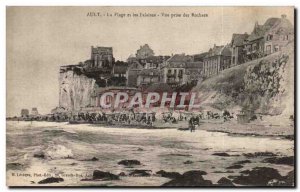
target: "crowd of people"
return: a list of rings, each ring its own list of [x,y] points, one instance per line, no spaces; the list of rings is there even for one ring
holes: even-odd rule
[[[158,115],[154,112],[135,112],[132,110],[120,112],[113,111],[108,113],[102,112],[80,112],[72,115],[63,113],[59,114],[53,114],[45,116],[37,117],[33,119],[29,119],[32,121],[37,120],[45,121],[64,122],[69,122],[72,124],[77,124],[86,123],[97,124],[120,125],[137,125],[153,126],[158,119],[162,123],[168,123],[175,124],[181,121],[187,122],[191,132],[195,131],[195,127],[200,125],[200,122],[204,120],[212,120],[223,119],[224,122],[229,120],[233,118],[233,114],[226,110],[221,113],[209,111],[194,113],[170,111]]]
[[[155,113],[136,113],[132,111],[127,111],[125,112],[113,112],[108,114],[100,112],[98,113],[87,113],[89,112],[84,113],[80,113],[72,116],[70,120],[73,123],[82,123],[84,122],[98,124],[96,123],[113,124],[143,125],[147,125],[152,126],[153,124],[156,120]]]

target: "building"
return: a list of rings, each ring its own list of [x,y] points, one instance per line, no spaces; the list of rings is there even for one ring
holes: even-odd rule
[[[186,82],[185,75],[186,62],[190,62],[194,60],[192,58],[191,56],[187,56],[183,53],[184,54],[176,54],[167,60],[161,68],[161,73],[163,81],[163,83],[167,83],[169,85],[174,88],[175,87],[183,84]]]
[[[279,51],[290,42],[294,41],[294,28],[290,21],[285,17],[287,16],[283,14],[281,18],[277,18],[276,21],[272,27],[268,30],[264,36],[265,42],[264,48],[265,52],[266,55]]]
[[[126,85],[130,87],[136,87],[140,86],[144,88],[148,85],[150,84],[159,82],[161,79],[160,70],[159,70],[163,62],[170,58],[169,56],[154,56],[154,52],[153,51],[149,46],[150,45],[146,44],[142,46],[141,46],[139,50],[137,50],[135,58],[132,54],[128,57],[127,61],[129,65],[128,69],[126,73],[127,82]]]
[[[184,83],[193,83],[195,84],[203,79],[204,75],[203,66],[204,68],[204,62],[200,61],[194,61],[192,62],[187,62],[185,68],[186,82]]]
[[[164,63],[161,68],[161,74],[162,78],[161,78],[163,83],[167,83],[169,85],[173,88],[175,88],[184,84],[192,82],[196,82],[200,79],[202,78],[203,72],[203,64],[202,60],[205,56],[207,54],[202,54],[201,56],[201,60],[198,56],[199,61],[195,61],[195,55],[191,56],[183,54],[175,54]]]
[[[151,47],[147,44],[144,45],[139,47],[141,48],[137,50],[136,54],[136,58],[141,59],[148,58],[146,57],[154,56],[154,51],[150,48]]]
[[[84,64],[84,68],[86,73],[95,73],[110,74],[112,70],[113,64],[114,62],[113,51],[112,47],[93,47],[92,45],[91,50],[91,57],[90,59],[85,61]]]
[[[117,61],[114,65],[112,69],[112,73],[113,77],[126,77],[126,73],[128,66],[128,64],[123,62]]]
[[[231,66],[235,66],[245,62],[244,53],[245,55],[244,48],[244,44],[249,36],[246,32],[245,34],[234,34],[232,35],[232,39],[230,43],[231,50],[232,54],[231,59]]]
[[[218,46],[214,45],[214,47],[209,50],[207,55],[205,56],[204,61],[203,71],[203,75],[207,77],[209,76],[218,74],[221,71],[225,69],[230,67],[231,61],[231,51],[229,47],[230,46]]]
[[[294,28],[290,21],[286,17],[286,15],[282,15],[281,18],[270,18],[262,25],[260,25],[256,22],[253,30],[249,37],[248,37],[244,46],[246,52],[246,56],[248,60],[256,59],[275,52],[279,51],[282,47],[287,45],[291,41],[294,39]]]
[[[29,110],[27,109],[22,109],[21,112],[21,117],[28,117],[29,115]]]
[[[209,52],[203,52],[205,53],[196,54],[192,55],[194,63],[195,62],[200,62],[198,61],[203,62],[205,57],[208,53]]]
[[[146,86],[151,85],[151,84],[160,82],[160,70],[157,68],[145,68],[138,72],[137,81],[137,86]]]
[[[33,109],[32,107],[31,114],[32,116],[36,116],[39,115],[38,111],[36,107],[34,107]]]
[[[137,87],[137,81],[139,72],[144,69],[142,65],[137,61],[133,61],[135,62],[130,63],[128,68],[126,72],[126,77],[127,81],[126,82],[126,86],[131,87]]]

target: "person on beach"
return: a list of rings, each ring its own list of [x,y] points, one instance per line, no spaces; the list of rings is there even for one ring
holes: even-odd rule
[[[195,126],[194,121],[194,117],[191,117],[189,121],[190,132],[195,132]]]

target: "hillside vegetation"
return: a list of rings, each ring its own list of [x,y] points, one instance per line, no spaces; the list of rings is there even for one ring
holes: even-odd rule
[[[263,58],[245,63],[225,70],[215,76],[208,78],[196,86],[193,91],[199,91],[201,103],[204,108],[206,108],[221,110],[225,109],[234,111],[243,109],[252,110],[258,113],[273,115],[293,115],[294,100],[294,44],[291,43],[281,51],[267,56]]]

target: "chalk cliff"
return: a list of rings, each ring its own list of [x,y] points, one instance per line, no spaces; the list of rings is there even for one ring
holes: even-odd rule
[[[59,107],[62,107],[69,111],[80,110],[81,107],[91,106],[91,94],[93,93],[95,85],[96,80],[92,78],[90,78],[85,75],[81,73],[79,73],[74,70],[65,70],[60,72],[59,79]]]

